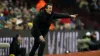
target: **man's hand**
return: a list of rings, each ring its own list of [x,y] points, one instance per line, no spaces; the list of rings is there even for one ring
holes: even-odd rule
[[[75,14],[73,15],[69,15],[73,18],[77,18],[75,17],[79,14]]]
[[[45,41],[45,40],[42,35],[39,37],[40,41]]]

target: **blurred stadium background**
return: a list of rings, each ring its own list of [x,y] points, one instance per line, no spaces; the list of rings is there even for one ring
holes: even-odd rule
[[[69,54],[66,54],[66,51],[70,51],[71,55],[78,56],[78,55],[79,54],[79,56],[86,56],[86,55],[94,53],[93,55],[95,56],[99,56],[100,54],[97,52],[100,52],[100,51],[96,51],[92,52],[89,50],[91,52],[86,52],[84,55],[84,51],[83,54],[81,55],[80,53],[77,46],[78,46],[78,44],[77,40],[82,38],[86,33],[87,32],[93,33],[94,32],[96,33],[96,37],[97,41],[100,41],[100,9],[100,0],[0,0],[0,43],[6,43],[4,42],[10,43],[12,41],[12,37],[19,33],[22,35],[22,43],[21,47],[25,47],[27,52],[25,53],[27,54],[29,53],[33,44],[34,40],[30,33],[30,29],[32,28],[34,22],[33,21],[34,18],[37,14],[40,8],[44,6],[45,4],[49,2],[53,3],[53,9],[55,12],[66,13],[73,14],[77,14],[79,15],[75,18],[77,19],[72,19],[68,18],[60,19],[54,21],[53,20],[49,29],[50,30],[47,35],[46,38],[47,43],[44,54],[52,56],[55,56],[51,54],[55,54],[57,56],[56,54],[63,54],[60,56],[69,56]],[[9,52],[9,48],[5,48],[7,49],[0,49],[0,56],[7,56]],[[74,52],[79,52],[79,53],[77,54],[73,54]],[[65,54],[67,55],[62,55]],[[95,55],[96,54],[98,55]]]

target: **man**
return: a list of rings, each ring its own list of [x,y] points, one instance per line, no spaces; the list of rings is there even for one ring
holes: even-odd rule
[[[19,34],[17,34],[14,38],[13,36],[13,40],[11,44],[10,45],[10,56],[17,56],[22,55],[20,56],[25,56],[26,50],[25,48],[20,48],[21,39],[21,35]]]
[[[48,3],[42,8],[41,8],[40,12],[38,14],[35,18],[33,22],[33,26],[31,31],[32,35],[35,39],[34,46],[33,46],[31,51],[29,55],[30,56],[34,56],[35,52],[36,52],[37,48],[39,48],[38,52],[38,56],[43,56],[43,53],[45,45],[45,39],[44,38],[48,31],[49,31],[49,27],[52,20],[59,18],[62,18],[69,17],[67,18],[72,17],[74,18],[78,15],[74,15],[62,14],[53,12],[52,9],[53,5]]]
[[[85,51],[89,51],[89,43],[91,42],[90,35],[91,37],[91,33],[90,32],[86,32],[86,34],[81,38],[83,39],[78,39],[77,42],[78,40],[78,44],[77,48],[78,46],[78,51],[80,52]]]
[[[99,48],[100,42],[96,40],[96,33],[95,32],[91,34],[93,35],[90,36],[91,42],[89,44],[90,51],[91,50],[98,50]]]

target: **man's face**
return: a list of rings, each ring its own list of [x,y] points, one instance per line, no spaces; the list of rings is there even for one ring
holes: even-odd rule
[[[93,38],[96,38],[96,36],[97,35],[93,34]]]
[[[47,9],[46,7],[45,9],[48,14],[51,14],[52,10],[52,5],[48,5]]]
[[[22,39],[20,34],[18,37],[18,42],[21,43]]]

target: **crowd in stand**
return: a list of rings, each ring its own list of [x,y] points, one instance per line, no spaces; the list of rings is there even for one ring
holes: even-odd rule
[[[26,3],[21,4],[20,5],[19,0],[18,1],[16,0],[16,6],[12,1],[8,0],[5,0],[1,2],[0,5],[1,6],[0,11],[0,29],[4,29],[5,27],[5,29],[16,30],[31,29],[32,25],[32,22],[37,12],[35,8],[33,7],[29,9],[28,8],[25,4]]]
[[[20,30],[31,29],[33,25],[34,21],[33,23],[34,18],[38,12],[37,8],[33,7],[33,6],[29,8],[28,9],[29,4],[27,7],[27,2],[19,1],[21,0],[16,0],[16,2],[14,2],[11,0],[2,0],[4,1],[0,1],[0,29],[5,29],[16,30]],[[80,30],[84,29],[84,24],[80,19],[80,17],[76,17],[76,19],[67,18],[61,19],[56,20],[56,23],[52,22],[50,28],[50,30]],[[87,9],[87,11],[90,11],[88,12],[93,11],[100,11],[100,1],[98,0],[76,0],[76,3],[77,5],[80,9],[83,8]],[[44,0],[40,0],[40,1],[44,2],[42,1],[46,2]],[[63,11],[64,13],[64,10]]]
[[[63,0],[63,2],[62,2],[59,0],[58,1],[60,2],[57,2],[57,6],[55,3],[55,7],[59,8],[59,10],[57,9],[54,10],[58,11],[67,12],[71,14],[75,13],[79,14],[77,18],[81,21],[82,28],[81,26],[80,28],[91,30],[96,30],[100,29],[99,25],[100,27],[100,23],[98,22],[100,22],[99,17],[100,19],[99,15],[100,17],[100,0],[72,0],[67,0],[67,3],[65,0]],[[75,29],[76,31],[77,26]],[[70,2],[69,4],[68,1]],[[58,4],[61,3],[60,5]],[[64,1],[65,1],[66,2],[64,2]],[[76,2],[75,3],[75,1],[76,1]],[[72,5],[72,3],[73,3],[73,4]],[[60,10],[60,8],[61,8],[61,9]],[[78,28],[78,30],[79,30],[79,29]]]
[[[79,8],[84,8],[91,12],[100,12],[100,0],[76,0],[76,2]]]
[[[98,22],[100,22],[99,17],[100,19],[99,15],[100,17],[100,0],[76,0],[77,2],[76,3],[78,8],[81,9],[80,15],[81,14],[83,13],[84,16],[82,17],[84,18],[82,22],[84,21],[85,25],[87,29],[97,30],[100,29],[99,25],[100,27],[100,23]]]

